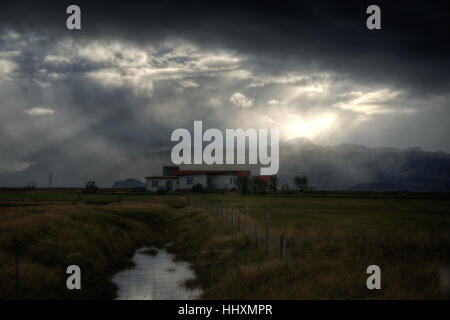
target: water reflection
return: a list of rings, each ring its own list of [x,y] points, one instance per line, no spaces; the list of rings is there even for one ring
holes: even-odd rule
[[[151,255],[145,253],[149,248],[138,249],[132,259],[135,264],[133,268],[122,271],[114,275],[112,281],[118,286],[117,299],[122,300],[181,300],[198,299],[202,293],[200,289],[187,290],[183,285],[186,280],[195,278],[194,272],[189,268],[189,264],[185,262],[174,262],[175,256],[164,250],[152,249],[157,254]]]

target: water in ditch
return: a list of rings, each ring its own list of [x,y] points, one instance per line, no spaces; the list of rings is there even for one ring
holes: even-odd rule
[[[195,274],[190,268],[189,263],[185,262],[175,261],[175,256],[167,252],[168,251],[151,248],[156,253],[152,255],[145,253],[149,248],[138,249],[132,258],[135,266],[129,269],[118,272],[113,276],[112,281],[118,286],[117,299],[120,300],[182,300],[199,299],[202,293],[200,289],[188,289],[184,286],[185,280],[195,279]]]

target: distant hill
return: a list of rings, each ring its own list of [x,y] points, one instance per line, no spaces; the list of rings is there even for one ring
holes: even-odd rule
[[[129,178],[121,181],[117,181],[113,184],[112,188],[132,188],[136,187],[145,188],[146,186],[145,184],[140,181],[136,179]]]
[[[427,152],[417,147],[404,149],[388,148],[369,148],[364,146],[349,144],[343,144],[335,146],[323,146],[317,145],[305,138],[291,140],[280,145],[280,174],[287,182],[297,175],[306,175],[309,179],[311,185],[317,189],[336,190],[402,191],[435,192],[450,191],[450,154],[443,152]]]

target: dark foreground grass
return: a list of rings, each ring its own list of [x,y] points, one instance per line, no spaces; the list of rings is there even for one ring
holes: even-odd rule
[[[164,213],[167,209],[157,204],[141,204],[137,207],[130,203],[126,207],[118,204],[103,206],[64,204],[46,204],[30,206],[0,207],[0,299],[46,299],[67,298],[74,299],[81,298],[110,299],[114,297],[116,288],[109,278],[116,272],[130,265],[129,259],[140,246],[152,244],[161,245],[165,240],[159,233],[164,225],[168,226]],[[82,290],[66,290],[66,268],[72,264],[80,266],[82,273]],[[16,254],[19,262],[19,288],[16,287],[16,272],[15,268]]]
[[[284,197],[276,196],[254,197],[209,195],[200,197],[154,197],[139,201],[79,206],[72,202],[48,203],[53,199],[49,196],[43,200],[8,202],[7,206],[0,205],[0,298],[87,298],[112,299],[116,289],[109,279],[115,272],[128,266],[127,262],[135,250],[142,246],[168,247],[181,260],[190,261],[198,278],[187,283],[187,287],[202,286],[204,299],[439,299],[448,297],[441,287],[440,271],[449,264],[450,249],[449,232],[449,200],[349,197]],[[241,232],[232,232],[230,219],[213,214],[201,208],[188,205],[200,200],[222,200],[225,206],[239,208],[249,206],[251,231],[257,223],[260,231],[259,249],[255,248],[254,233],[246,234],[244,230],[243,210],[240,210]],[[70,263],[81,266],[83,291],[67,291],[65,269]],[[366,287],[366,267],[372,264],[380,265],[382,272],[382,290],[369,291]],[[270,208],[272,225],[270,255],[266,256],[264,248],[264,220],[266,208]],[[283,234],[296,240],[293,259],[289,240],[286,259],[282,262],[279,257],[279,237]],[[19,292],[15,290],[15,252],[19,253],[20,271]]]

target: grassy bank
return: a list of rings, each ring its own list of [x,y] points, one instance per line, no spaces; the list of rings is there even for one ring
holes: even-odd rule
[[[70,203],[51,204],[43,203],[28,203],[11,203],[0,205],[0,299],[22,298],[26,299],[83,298],[110,299],[114,297],[116,288],[110,281],[110,277],[119,270],[129,266],[129,259],[138,247],[164,241],[163,237],[157,236],[163,229],[162,225],[169,225],[165,220],[165,208],[158,204],[141,204],[135,207],[131,202],[125,206],[118,204],[100,205],[84,205],[80,206]],[[70,291],[66,289],[66,267],[73,264],[80,266],[82,273],[82,291],[74,290]],[[16,254],[19,262],[19,289],[16,288]]]
[[[449,199],[361,197],[306,196],[302,197],[216,195],[165,197],[150,197],[137,201],[127,197],[123,203],[110,199],[93,198],[80,206],[73,201],[51,202],[55,199],[48,195],[43,199],[30,201],[12,201],[6,197],[0,204],[0,298],[15,298],[15,253],[19,252],[20,278],[19,298],[113,298],[116,289],[109,279],[118,270],[124,268],[135,250],[142,246],[162,247],[170,243],[169,250],[177,255],[178,259],[190,262],[197,275],[187,286],[202,286],[204,299],[362,299],[414,299],[447,298],[440,285],[440,270],[449,265],[450,247],[450,203]],[[231,216],[220,216],[205,209],[190,205],[199,200],[221,200],[225,208],[235,208],[240,220],[240,232],[231,229]],[[81,266],[83,291],[67,291],[65,284],[67,277],[64,270],[70,263]],[[369,291],[366,287],[366,267],[372,264],[380,265],[382,272],[382,290]],[[269,257],[265,249],[265,210],[270,209],[271,240]],[[279,242],[281,234],[287,237],[286,258],[281,262]],[[244,209],[249,206],[250,234],[245,233]],[[258,225],[260,247],[256,248],[254,229]],[[296,239],[293,252],[290,239]]]
[[[184,226],[179,239],[173,249],[179,257],[192,262],[197,274],[202,275],[191,284],[201,284],[205,291],[204,297],[215,299],[448,299],[441,285],[441,270],[450,264],[450,200],[370,198],[325,198],[305,197],[205,196],[204,200],[222,200],[224,207],[239,208],[241,232],[231,230],[231,217],[221,217],[216,214],[187,207],[178,224]],[[382,272],[382,290],[368,290],[366,286],[366,267],[373,264],[379,265]],[[265,219],[267,207],[270,211],[271,241],[268,257],[265,246]],[[280,235],[286,235],[287,241],[285,261],[280,260]],[[249,206],[250,222],[250,233],[246,234],[244,226],[244,206]],[[254,228],[257,223],[259,232],[259,248],[256,250]],[[296,239],[293,259],[290,239]],[[236,254],[238,258],[238,271],[236,267]]]

